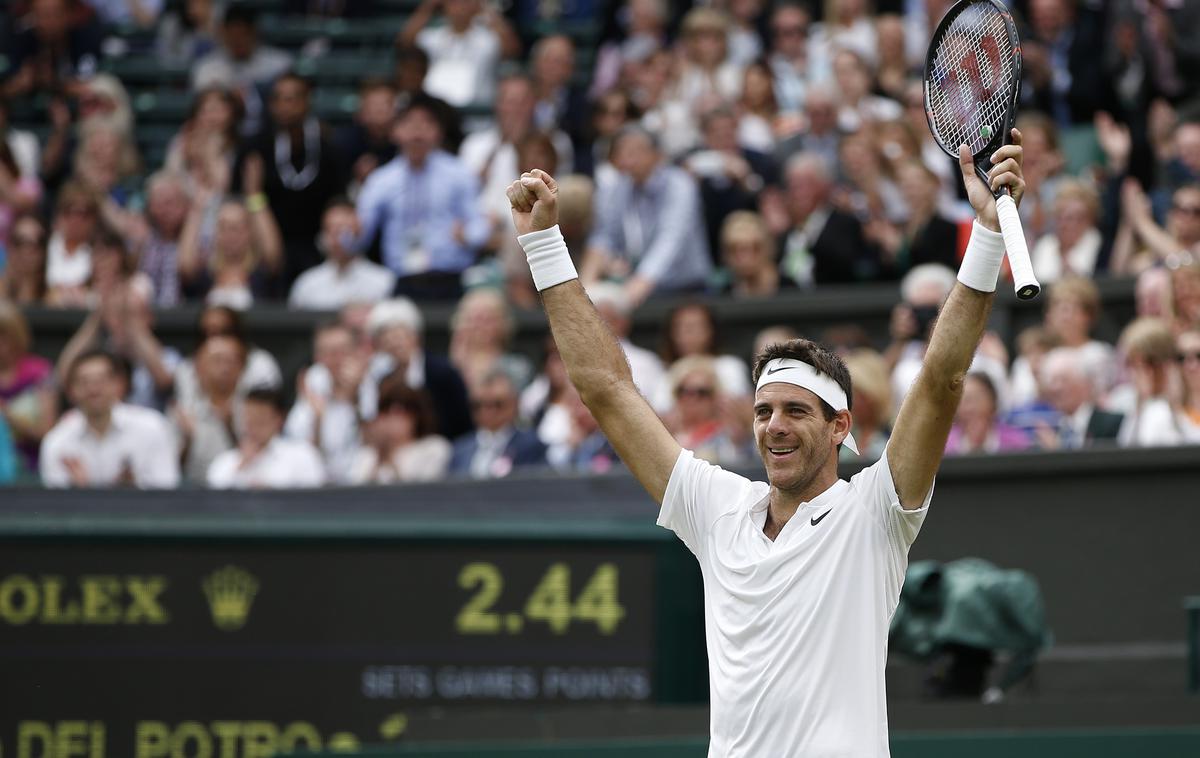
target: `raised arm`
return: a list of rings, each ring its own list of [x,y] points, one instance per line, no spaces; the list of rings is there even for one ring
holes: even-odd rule
[[[634,385],[629,365],[620,346],[587,296],[578,278],[573,277],[542,289],[541,294],[553,337],[573,384],[617,453],[655,500],[661,504],[668,482],[681,448]],[[519,235],[553,229],[557,221],[557,185],[547,173],[537,170],[525,174],[507,189]],[[527,250],[531,248],[530,238],[522,238]]]
[[[983,333],[994,296],[994,287],[1003,253],[994,199],[990,191],[975,174],[970,154],[960,154],[960,163],[970,200],[977,213],[977,223],[957,283],[941,310],[934,328],[919,376],[902,404],[887,449],[888,462],[902,508],[919,509],[929,491],[942,458],[950,428],[961,397],[965,377]],[[1013,143],[997,152],[989,178],[993,187],[1009,185],[1015,201],[1019,202],[1024,190],[1021,168],[1020,132],[1013,130]],[[974,288],[963,283],[964,279],[980,286]]]

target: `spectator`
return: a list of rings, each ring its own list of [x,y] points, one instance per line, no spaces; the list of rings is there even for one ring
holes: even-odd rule
[[[721,226],[728,215],[736,211],[747,211],[757,209],[757,198],[765,185],[776,181],[775,171],[769,156],[765,153],[743,147],[739,144],[737,115],[730,108],[720,107],[706,112],[701,120],[703,145],[683,159],[681,164],[698,182],[703,205],[709,251],[719,251]]]
[[[592,104],[590,127],[588,138],[590,149],[577,152],[576,157],[577,169],[582,173],[593,177],[597,184],[614,183],[618,177],[618,173],[610,161],[613,141],[625,126],[633,122],[636,116],[636,109],[630,95],[622,90],[609,90]]]
[[[781,121],[778,105],[774,93],[771,69],[765,60],[754,60],[745,65],[738,109],[737,142],[743,147],[768,155],[774,151],[779,133],[786,129],[786,122]]]
[[[286,408],[282,396],[277,390],[251,390],[243,401],[241,426],[238,436],[238,447],[224,452],[216,457],[208,470],[207,479],[209,487],[220,489],[279,489],[320,487],[326,483],[325,467],[317,450],[309,442],[280,436]]]
[[[456,300],[462,293],[461,275],[475,260],[476,249],[483,245],[490,234],[489,223],[478,207],[478,182],[466,165],[440,148],[441,132],[436,110],[425,100],[412,100],[400,114],[395,131],[401,151],[394,160],[371,175],[361,191],[357,205],[365,239],[371,240],[379,233],[383,263],[398,276],[397,292],[419,298]]]
[[[632,307],[625,290],[610,282],[598,282],[587,287],[587,292],[597,310],[618,341],[630,365],[633,381],[642,395],[649,400],[655,400],[663,396],[666,379],[665,370],[659,357],[651,351],[633,344],[629,339],[632,328]]]
[[[551,447],[547,452],[547,460],[558,471],[591,474],[603,474],[621,466],[621,461],[572,383],[568,382],[563,402],[569,412],[570,428],[565,441]]]
[[[730,27],[728,37],[729,58],[732,63],[739,66],[745,66],[762,57],[764,53],[762,36],[760,30],[762,26],[764,10],[764,0],[729,0],[726,4],[729,15]]]
[[[359,87],[358,107],[352,123],[341,128],[336,135],[336,147],[341,159],[350,167],[349,175],[354,190],[360,189],[369,174],[377,168],[390,162],[396,155],[396,146],[392,138],[397,107],[397,94],[393,85],[386,81],[368,80]]]
[[[703,231],[701,198],[696,183],[683,170],[665,163],[656,139],[651,133],[640,127],[626,127],[613,143],[613,162],[621,173],[620,179],[598,196],[597,223],[586,252],[581,279],[587,284],[609,278],[623,278],[626,297],[635,308],[654,292],[699,290],[704,286],[711,269],[711,261]]]
[[[873,123],[869,127],[845,136],[839,147],[840,183],[833,197],[834,205],[841,210],[858,218],[870,229],[878,222],[898,224],[909,216],[908,198],[902,195],[891,166],[883,157],[880,143],[874,138],[878,125]]]
[[[230,199],[220,203],[217,213],[214,232],[210,237],[203,234],[204,208],[210,204],[207,193],[202,191],[193,206],[181,238],[178,253],[179,274],[184,291],[206,299],[209,304],[224,304],[241,311],[247,308],[256,300],[274,294],[276,278],[283,267],[283,252],[279,228],[269,207],[260,195],[252,195],[245,203]]]
[[[452,154],[457,154],[464,139],[462,114],[459,109],[444,100],[429,93],[424,87],[430,63],[428,54],[418,46],[402,46],[397,50],[395,72],[393,81],[397,94],[397,113],[402,112],[410,102],[419,99],[426,103],[437,114],[442,133],[442,148]]]
[[[118,357],[105,351],[92,349],[76,353],[63,378],[68,396],[74,406],[46,435],[42,443],[39,464],[43,484],[52,488],[132,486],[139,488],[175,488],[180,480],[179,462],[174,435],[165,417],[155,410],[121,403],[122,386]]]
[[[7,241],[14,219],[21,214],[33,211],[41,198],[41,184],[36,174],[28,175],[23,174],[7,141],[0,141],[0,245]]]
[[[998,417],[999,402],[995,385],[985,372],[970,372],[964,382],[962,398],[947,440],[946,455],[957,455],[971,453],[991,453],[1023,450],[1029,447],[1029,439],[1021,431],[999,422]]]
[[[902,302],[893,307],[889,328],[890,342],[884,354],[885,360],[891,371],[891,393],[893,400],[892,413],[898,412],[900,404],[915,380],[923,364],[929,333],[941,307],[955,285],[956,277],[953,270],[938,264],[925,264],[914,268],[905,275],[900,284]]]
[[[180,303],[181,291],[179,268],[179,248],[191,204],[191,197],[185,176],[160,170],[146,180],[147,207],[145,217],[136,217],[123,231],[135,250],[139,269],[152,283],[156,307],[172,307]]]
[[[851,378],[853,417],[852,433],[860,452],[858,456],[844,447],[839,454],[841,461],[861,461],[868,464],[882,457],[890,434],[891,410],[893,406],[887,363],[880,354],[869,348],[856,348],[846,356],[845,362]]]
[[[291,308],[317,310],[337,310],[352,302],[376,303],[390,296],[395,284],[395,275],[387,268],[364,259],[356,248],[361,229],[354,206],[348,200],[335,200],[325,210],[318,246],[325,255],[325,262],[302,273],[291,289],[289,304]]]
[[[770,28],[770,48],[769,63],[773,74],[775,95],[782,111],[796,116],[806,109],[806,97],[809,86],[827,76],[827,72],[821,71],[821,62],[812,59],[808,42],[810,18],[810,12],[806,6],[796,3],[780,3],[771,11]]]
[[[674,361],[668,372],[668,382],[674,403],[674,410],[668,418],[676,439],[685,448],[691,450],[698,457],[713,463],[736,464],[748,458],[746,447],[748,431],[735,421],[735,412],[730,407],[712,359],[708,356],[694,355]]]
[[[110,74],[98,74],[68,90],[77,100],[78,118],[73,131],[71,115],[66,102],[60,99],[52,100],[48,106],[52,129],[41,153],[41,174],[48,188],[58,189],[72,171],[93,183],[95,189],[106,193],[123,179],[136,173],[139,167],[134,130],[134,117],[128,93],[120,80]],[[84,147],[94,133],[105,134],[100,143]],[[100,163],[98,167],[106,169],[107,175],[96,176],[92,163]],[[116,193],[113,200],[125,203],[125,195]]]
[[[1121,188],[1121,222],[1114,248],[1111,267],[1114,273],[1121,274],[1137,273],[1159,262],[1174,268],[1200,259],[1200,184],[1189,184],[1176,189],[1172,194],[1164,228],[1155,221],[1149,199],[1134,179],[1126,179]]]
[[[518,468],[542,466],[546,461],[546,447],[535,432],[517,426],[518,391],[510,375],[498,367],[489,372],[473,386],[471,397],[472,412],[476,430],[455,440],[450,466],[450,472],[478,478],[501,478]]]
[[[718,353],[719,339],[716,315],[710,306],[699,302],[686,302],[671,309],[667,314],[660,353],[664,365],[673,366],[683,358],[702,356],[711,359],[711,370],[715,372],[721,387],[721,392],[728,402],[741,402],[749,399],[753,393],[750,382],[750,369],[742,359],[732,355]],[[672,395],[663,395],[651,401],[659,410],[672,408]]]
[[[904,19],[898,15],[888,13],[877,16],[874,21],[878,58],[876,68],[877,89],[885,96],[898,102],[904,101],[908,84],[914,77],[921,74],[920,68],[915,68],[910,63],[906,42],[906,31]]]
[[[370,378],[381,385],[388,376],[400,377],[407,386],[413,389],[424,389],[430,394],[440,435],[448,439],[454,439],[473,429],[466,386],[462,377],[446,357],[424,350],[422,343],[423,318],[416,305],[407,298],[396,298],[373,306],[367,327],[376,350],[370,365]],[[373,409],[366,409],[366,416],[373,415]]]
[[[1200,330],[1194,328],[1178,334],[1176,341],[1177,359],[1180,367],[1182,396],[1180,400],[1180,412],[1191,427],[1192,437],[1196,437],[1195,433],[1200,432]]]
[[[846,48],[837,51],[833,58],[833,73],[839,95],[838,125],[841,130],[848,133],[873,124],[899,118],[903,111],[897,102],[888,98],[872,94],[872,73],[869,66],[870,57]]]
[[[771,297],[795,286],[781,276],[776,261],[776,249],[775,242],[761,217],[757,214],[749,211],[735,211],[725,218],[721,234],[721,252],[727,278],[722,287],[722,293],[740,299]]]
[[[819,157],[829,167],[836,166],[839,159],[839,149],[842,137],[838,127],[836,93],[832,87],[822,84],[814,84],[806,88],[803,114],[796,114],[794,120],[798,120],[801,127],[779,142],[774,153],[776,164],[785,165],[794,155],[802,152]],[[922,129],[929,131],[922,120]],[[939,156],[943,155],[935,143]],[[924,113],[922,100],[922,119]]]
[[[570,413],[566,400],[567,388],[570,384],[565,367],[552,336],[547,334],[544,344],[544,352],[540,374],[521,392],[518,405],[519,417],[527,421],[536,431],[539,439],[549,448],[566,443],[571,429]]]
[[[670,19],[670,9],[666,0],[629,0],[627,13],[618,14],[617,23],[623,27],[599,46],[589,95],[596,101],[618,86],[631,70],[645,63],[653,53],[664,48],[667,41],[667,26]]]
[[[282,375],[277,361],[268,351],[250,344],[247,340],[239,312],[225,306],[207,306],[201,311],[197,326],[197,335],[200,345],[217,336],[229,336],[246,348],[245,364],[238,381],[237,390],[239,397],[243,397],[249,390],[258,388],[279,389],[282,384]],[[198,376],[194,358],[189,358],[180,362],[175,371],[174,382],[174,395],[176,402],[186,407],[196,402],[195,397],[200,393]]]
[[[506,187],[522,172],[518,163],[518,146],[538,132],[535,122],[536,94],[533,82],[525,76],[513,74],[500,79],[495,104],[496,122],[494,126],[474,133],[467,137],[460,150],[460,159],[480,179],[481,189],[479,204],[493,215],[492,223],[508,231],[507,237],[516,233],[512,225],[510,207],[505,194]],[[554,145],[556,166],[559,173],[569,173],[573,155],[571,140],[564,132],[550,129],[547,133]],[[537,167],[547,170],[545,165]]]
[[[1053,214],[1054,202],[1058,186],[1066,177],[1066,160],[1060,149],[1058,131],[1053,120],[1041,113],[1029,112],[1017,118],[1016,127],[1021,131],[1024,154],[1023,172],[1026,183],[1026,191],[1019,209],[1023,227],[1028,242],[1031,246],[1044,235],[1053,232]]]
[[[1009,382],[1010,391],[1009,400],[1010,406],[1019,407],[1036,403],[1041,393],[1038,380],[1041,375],[1041,362],[1050,351],[1062,346],[1061,338],[1040,324],[1023,329],[1017,336],[1016,340],[1018,355],[1011,368]],[[1100,397],[1099,388],[1100,366],[1092,366],[1093,371],[1090,375],[1097,383],[1096,397]]]
[[[126,141],[112,126],[98,125],[84,133],[74,157],[74,178],[82,182],[95,193],[100,200],[102,209],[110,224],[114,224],[112,216],[120,213],[129,203],[136,189],[132,182],[139,169],[132,141]]]
[[[0,486],[12,483],[17,476],[18,470],[18,463],[16,450],[13,444],[11,432],[3,417],[0,417]]]
[[[1043,396],[1050,407],[1059,414],[1060,420],[1055,427],[1044,424],[1035,430],[1035,438],[1042,449],[1074,449],[1108,443],[1115,444],[1122,422],[1122,414],[1108,412],[1096,407],[1096,378],[1088,374],[1092,367],[1073,348],[1057,348],[1048,352],[1041,361],[1039,376]]]
[[[224,13],[221,25],[219,47],[200,58],[191,71],[192,87],[198,91],[215,86],[228,88],[242,93],[244,102],[253,93],[249,100],[258,101],[254,88],[264,87],[287,71],[292,64],[292,56],[281,50],[259,43],[257,12],[245,5],[233,4]],[[252,107],[251,101],[246,103],[248,109]]]
[[[874,277],[879,266],[877,249],[866,241],[860,222],[854,217],[831,206],[832,180],[827,166],[817,155],[800,153],[789,160],[785,170],[786,202],[789,227],[780,243],[783,253],[781,270],[801,287],[811,287],[816,284],[843,283],[868,280]]]
[[[29,352],[31,337],[28,324],[17,305],[8,300],[0,299],[0,420],[7,428],[10,440],[14,445],[24,470],[34,472],[38,470],[38,449],[44,437],[55,422],[58,411],[58,394],[55,389],[51,364],[45,359]]]
[[[372,404],[375,390],[366,382],[369,357],[357,351],[353,334],[339,323],[318,326],[314,335],[314,364],[298,378],[297,400],[287,417],[284,430],[287,437],[308,441],[320,451],[333,481],[342,481],[348,476],[360,443],[360,418],[370,418],[374,413],[361,413],[361,407]]]
[[[1092,281],[1077,277],[1065,277],[1049,289],[1044,320],[1045,327],[1058,338],[1063,347],[1078,348],[1083,359],[1096,369],[1095,375],[1099,383],[1097,390],[1101,394],[1113,385],[1113,352],[1111,346],[1090,336],[1100,312],[1101,303],[1098,289]]]
[[[1043,286],[1051,284],[1068,274],[1090,278],[1095,271],[1102,243],[1101,234],[1097,226],[1101,203],[1095,191],[1079,181],[1064,181],[1058,188],[1054,204],[1053,232],[1041,238],[1031,251],[1034,273]]]
[[[814,57],[820,60],[832,61],[840,51],[849,51],[865,64],[874,67],[879,54],[878,45],[874,24],[868,4],[863,0],[825,0],[822,21],[813,27],[811,44]]]
[[[488,288],[479,288],[467,292],[458,305],[450,321],[450,358],[470,389],[478,388],[480,382],[497,370],[505,371],[518,392],[532,380],[532,367],[528,359],[509,350],[509,345],[516,326],[502,292]]]
[[[58,359],[56,373],[61,383],[67,386],[71,368],[82,354],[100,348],[125,361],[131,371],[125,399],[130,404],[161,411],[172,388],[174,372],[181,361],[179,353],[170,347],[163,346],[153,333],[154,314],[151,305],[152,292],[145,279],[125,278],[101,295],[98,304],[67,343]]]
[[[573,84],[576,58],[575,46],[570,37],[563,33],[542,38],[533,45],[530,56],[531,62],[531,77],[535,91],[534,124],[538,130],[549,133],[560,129],[569,136],[573,146],[581,146],[589,110],[585,89]]]
[[[168,145],[165,161],[166,169],[187,175],[194,188],[203,187],[222,192],[229,188],[236,159],[239,125],[242,115],[242,104],[230,90],[220,87],[211,87],[196,92],[187,119]]]
[[[4,271],[0,275],[0,298],[5,298],[20,306],[44,304],[47,296],[46,279],[46,241],[45,230],[40,220],[34,215],[23,215],[15,218],[12,223],[5,252],[7,258]]]
[[[398,482],[438,480],[445,475],[451,456],[451,444],[437,433],[429,395],[423,390],[415,390],[394,382],[379,398],[378,414],[366,427],[366,443],[358,449],[351,465],[348,481],[352,484],[393,484]]]
[[[141,29],[153,29],[163,11],[164,0],[86,0],[87,4],[93,8],[99,20],[104,24],[110,26],[131,26]]]
[[[102,226],[93,239],[92,246],[92,274],[89,280],[86,301],[87,307],[94,308],[113,297],[128,281],[141,291],[152,293],[152,286],[149,279],[135,270],[135,262],[130,254],[124,238],[112,228]]]
[[[1182,413],[1177,413],[1170,396],[1172,386],[1182,381],[1175,373],[1179,370],[1176,347],[1168,323],[1160,319],[1140,318],[1130,323],[1122,332],[1118,345],[1123,355],[1130,380],[1129,385],[1116,388],[1110,397],[1110,404],[1125,411],[1125,418],[1117,438],[1120,446],[1128,447],[1168,446],[1186,444],[1195,432]]]
[[[1090,123],[1097,110],[1110,108],[1115,98],[1103,64],[1098,66],[1097,54],[1106,48],[1104,10],[1069,0],[1031,0],[1029,7],[1030,30],[1022,41],[1023,79],[1022,95],[1026,103],[1051,117],[1060,126]]]
[[[1168,269],[1160,267],[1144,269],[1138,276],[1135,285],[1135,310],[1137,316],[1146,316],[1166,319],[1170,321],[1173,317],[1173,313],[1171,285],[1171,274]]]
[[[53,231],[48,244],[46,262],[46,280],[49,303],[62,307],[81,307],[86,300],[86,285],[91,275],[92,261],[90,240],[95,231],[99,208],[99,203],[94,193],[82,183],[70,182],[59,191],[55,208]]]
[[[328,131],[311,112],[312,84],[301,76],[289,73],[278,78],[273,85],[270,103],[272,128],[250,142],[241,158],[240,189],[247,198],[247,205],[252,208],[266,201],[276,219],[287,220],[281,229],[285,255],[284,276],[289,285],[304,271],[321,262],[315,241],[320,229],[322,213],[332,199],[344,193],[346,184],[342,163]]]
[[[155,46],[159,61],[165,65],[187,67],[212,52],[216,47],[219,34],[219,22],[224,12],[220,0],[185,0],[181,7],[168,9],[159,23]]]
[[[230,333],[206,338],[197,349],[194,361],[195,391],[183,395],[174,403],[170,415],[181,443],[184,479],[202,484],[206,481],[208,469],[219,454],[237,447],[236,430],[241,422],[241,404],[244,394],[238,388],[246,366],[246,344]]]
[[[495,97],[494,80],[496,68],[501,59],[516,58],[520,53],[520,41],[510,24],[490,5],[485,5],[478,0],[423,0],[401,30],[397,44],[401,46],[417,45],[429,55],[431,65],[423,86],[427,91],[457,107],[479,104],[490,104]],[[431,27],[430,22],[439,10],[444,14],[445,24]]]
[[[906,198],[908,209],[907,219],[900,226],[894,226],[881,219],[875,219],[869,225],[868,234],[879,246],[885,261],[884,266],[886,274],[897,279],[915,266],[932,263],[946,266],[953,269],[958,266],[958,226],[938,213],[940,179],[922,163],[915,159],[902,164],[897,175],[899,192]]]
[[[96,73],[100,53],[98,36],[93,29],[74,19],[75,3],[71,0],[33,0],[28,15],[21,19],[14,30],[8,55],[11,74],[0,88],[6,97],[18,97],[33,92],[61,92],[68,89],[78,81]]]
[[[698,7],[687,12],[682,19],[680,31],[682,57],[674,84],[668,97],[680,103],[693,104],[711,100],[725,102],[736,101],[740,95],[742,80],[742,67],[731,60],[729,54],[730,20],[725,14],[712,8]]]

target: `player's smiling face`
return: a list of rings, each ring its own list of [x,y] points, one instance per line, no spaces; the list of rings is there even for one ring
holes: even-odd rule
[[[811,391],[788,383],[776,382],[765,385],[756,392],[754,410],[754,430],[756,443],[772,486],[785,491],[803,489],[810,484],[836,450],[834,439],[836,419],[832,421],[826,419],[820,399]]]

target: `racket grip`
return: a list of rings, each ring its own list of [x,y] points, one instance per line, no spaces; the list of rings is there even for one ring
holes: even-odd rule
[[[1007,192],[1002,192],[996,201],[997,213],[1014,282],[1017,297],[1025,301],[1037,297],[1041,288],[1034,275],[1028,250],[1016,204]]]

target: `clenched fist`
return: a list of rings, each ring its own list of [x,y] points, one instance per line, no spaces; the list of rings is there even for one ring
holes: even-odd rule
[[[538,168],[525,173],[508,187],[506,193],[512,207],[512,214],[518,234],[522,235],[551,228],[557,224],[557,182],[547,173]]]

